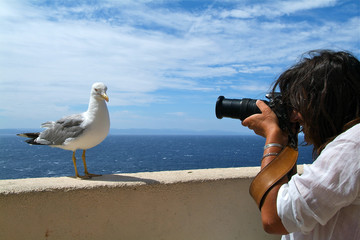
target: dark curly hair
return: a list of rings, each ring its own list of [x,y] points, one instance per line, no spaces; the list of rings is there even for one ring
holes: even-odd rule
[[[342,132],[348,123],[360,118],[360,62],[352,54],[343,51],[337,52],[329,50],[316,50],[309,52],[303,56],[299,63],[282,73],[273,86],[273,93],[277,87],[279,87],[285,104],[289,111],[296,110],[302,115],[304,120],[303,129],[306,142],[314,145],[314,151],[318,154],[322,151],[326,144]]]

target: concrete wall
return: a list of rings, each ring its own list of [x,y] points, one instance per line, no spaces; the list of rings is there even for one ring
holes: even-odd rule
[[[87,239],[127,239],[167,239],[176,240],[192,239],[196,240],[257,239],[280,239],[280,236],[267,235],[262,229],[259,212],[256,205],[249,195],[248,190],[251,181],[260,168],[231,168],[226,169],[195,170],[111,175],[107,175],[89,180],[80,180],[70,177],[6,180],[0,180],[0,239],[4,240],[9,239]]]

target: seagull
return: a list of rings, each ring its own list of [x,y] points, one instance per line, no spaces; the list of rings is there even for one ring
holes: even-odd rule
[[[73,152],[72,158],[75,170],[76,177],[80,179],[89,179],[100,175],[89,173],[87,169],[85,153],[87,149],[89,149],[101,143],[105,139],[108,134],[110,126],[110,122],[109,115],[106,103],[109,99],[106,93],[107,87],[104,83],[98,82],[92,85],[88,110],[85,112],[64,117],[56,121],[49,121],[42,124],[41,127],[47,129],[43,131],[35,133],[25,133],[17,134],[18,136],[30,138],[25,141],[29,144],[34,145],[48,145],[52,147],[60,148],[65,150],[69,150]],[[83,149],[82,157],[85,173],[84,177],[79,175],[77,169],[75,153],[79,149]]]

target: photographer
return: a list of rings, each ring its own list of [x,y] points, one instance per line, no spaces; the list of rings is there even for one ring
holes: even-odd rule
[[[360,72],[360,62],[353,56],[346,52],[335,52],[326,50],[308,52],[309,58],[303,58],[300,62],[283,73],[274,84],[273,93],[277,87],[281,92],[283,101],[289,112],[290,121],[294,124],[295,131],[300,124],[306,143],[313,145],[316,158],[312,164],[304,167],[303,175],[294,174],[290,179],[285,176],[273,186],[268,191],[264,198],[261,209],[262,220],[265,231],[276,234],[284,234],[283,239],[360,239]],[[281,130],[278,125],[278,119],[272,110],[263,102],[259,100],[255,103],[262,113],[253,115],[245,119],[242,124],[253,130],[257,134],[266,138],[264,154],[261,165],[262,170],[267,164],[273,161],[288,143],[288,133]]]

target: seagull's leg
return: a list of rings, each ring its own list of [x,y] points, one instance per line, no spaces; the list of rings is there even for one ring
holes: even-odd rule
[[[93,174],[89,173],[87,169],[86,160],[85,154],[86,150],[84,149],[83,151],[82,158],[84,166],[85,174],[86,176],[91,177],[95,177],[100,176],[102,175]]]
[[[72,158],[75,170],[75,174],[77,178],[80,178],[79,174],[78,174],[76,162],[75,153],[77,151],[73,151],[73,153]]]
[[[75,152],[77,151],[73,151],[73,153],[72,158],[75,170],[75,174],[77,178],[84,179],[88,179],[91,177],[87,176],[81,176],[78,174],[76,162]]]

